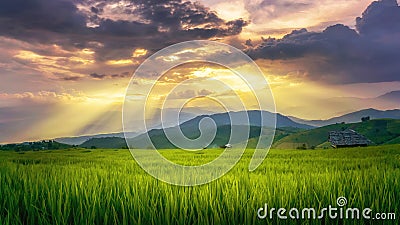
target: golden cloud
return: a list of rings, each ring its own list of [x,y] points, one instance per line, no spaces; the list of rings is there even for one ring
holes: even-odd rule
[[[60,78],[67,79],[72,77],[77,78],[84,77],[85,75],[78,72],[73,72],[77,69],[85,68],[89,65],[95,64],[94,53],[91,49],[84,49],[83,50],[67,52],[63,49],[64,53],[62,56],[42,55],[32,51],[23,50],[19,50],[13,57],[18,60],[24,62],[29,62],[31,67],[35,70],[40,72],[46,76],[52,78]],[[56,52],[62,51],[56,46],[54,46]]]
[[[121,59],[119,60],[110,60],[106,62],[107,65],[120,66],[133,65],[138,63],[138,62],[131,59]]]
[[[139,49],[134,49],[136,50],[132,53],[132,57],[136,58],[144,56],[147,54],[147,50],[146,49],[138,48]]]

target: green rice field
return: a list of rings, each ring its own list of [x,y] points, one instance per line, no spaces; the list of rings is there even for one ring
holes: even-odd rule
[[[262,165],[252,173],[247,170],[253,150],[247,150],[238,164],[228,173],[220,179],[204,185],[192,187],[182,187],[166,184],[150,176],[138,166],[128,150],[107,149],[74,149],[26,152],[0,151],[0,224],[175,224],[400,224],[400,144],[376,147],[321,150],[271,150]],[[257,215],[258,209],[265,206],[285,209],[314,207],[317,211],[329,205],[337,207],[337,198],[344,196],[347,200],[346,207],[370,208],[373,217],[378,213],[390,213],[396,217],[389,219],[353,219],[339,218],[333,219],[326,217],[319,219],[302,218],[296,219],[279,219],[276,214],[271,218],[260,219]],[[168,158],[178,163],[191,165],[209,162],[223,151],[216,149],[197,152],[186,152],[179,150],[165,150],[159,151]]]

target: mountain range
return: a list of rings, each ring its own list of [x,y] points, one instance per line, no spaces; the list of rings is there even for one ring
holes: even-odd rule
[[[231,115],[235,121],[238,120],[238,122],[231,125],[245,125],[248,123],[241,118],[245,118],[247,112],[248,117],[250,121],[250,125],[254,126],[263,127],[261,126],[273,127],[272,118],[276,116],[277,128],[286,127],[291,127],[295,128],[310,129],[314,126],[295,122],[289,118],[285,116],[278,113],[272,113],[264,111],[250,111],[246,112],[244,111],[242,112],[220,113],[209,115],[204,115],[196,116],[196,114],[191,112],[185,113],[183,117],[180,118],[180,121],[185,121],[181,123],[181,127],[196,127],[200,120],[206,117],[209,117],[215,121],[217,126],[230,125],[230,120],[229,115]],[[95,138],[106,138],[115,137],[124,138],[124,132],[118,132],[120,133],[101,134],[80,136],[76,137],[70,137],[56,138],[55,140],[58,142],[73,145],[80,145],[89,140]],[[130,132],[128,136],[129,138],[133,138],[144,133]],[[161,125],[157,123],[149,130],[154,130],[161,129]],[[178,125],[171,123],[166,123],[168,127],[174,127]],[[263,124],[261,124],[261,116],[265,119]],[[172,112],[166,114],[171,116],[174,114]]]
[[[376,98],[379,100],[388,101],[396,103],[399,105],[400,105],[400,90],[396,91],[393,91],[385,94],[378,97]]]
[[[214,114],[210,111],[204,110],[200,110],[192,107],[188,107],[181,111],[180,109],[172,108],[168,108],[163,111],[163,119],[165,117],[164,126],[169,127],[176,126],[184,122],[194,118],[200,115],[209,115]],[[112,137],[124,138],[124,132],[117,132],[115,133],[95,134],[91,135],[87,135],[72,137],[63,137],[54,139],[58,142],[67,144],[72,145],[80,145],[89,140],[93,138],[114,138]],[[162,125],[158,118],[154,117],[149,120],[149,124],[150,129],[162,128]],[[132,138],[144,132],[128,132],[128,137]],[[180,115],[178,121],[174,120],[176,115]],[[153,114],[160,115],[161,111],[159,110]]]
[[[299,123],[296,123],[287,117],[280,114],[263,111],[251,110],[253,111],[244,111],[225,113],[221,113],[210,115],[206,115],[198,116],[177,126],[164,129],[151,129],[148,133],[142,134],[134,138],[128,140],[131,146],[138,148],[149,148],[148,135],[156,148],[176,148],[177,146],[173,145],[166,136],[165,132],[170,132],[176,135],[175,129],[180,129],[185,136],[191,139],[197,139],[201,134],[199,129],[199,125],[203,119],[210,118],[215,124],[203,124],[204,133],[209,133],[213,131],[215,125],[216,129],[215,137],[211,143],[191,143],[185,147],[188,148],[214,148],[228,143],[235,144],[245,141],[249,138],[254,138],[259,136],[262,128],[265,133],[271,133],[274,126],[275,125],[274,120],[276,117],[276,124],[277,128],[290,127],[294,129],[311,129],[315,127]],[[241,135],[238,139],[234,140],[237,143],[233,143],[229,138],[231,135],[231,129],[236,129],[237,133],[242,131],[246,131],[248,124],[250,125],[249,130],[249,134]]]
[[[276,119],[276,128],[287,127],[292,127],[296,128],[309,129],[314,128],[314,126],[300,123],[294,121],[288,117],[278,113],[273,113],[265,111],[252,110],[250,111],[244,111],[224,113],[219,113],[211,115],[204,115],[198,116],[192,119],[181,124],[181,128],[197,126],[202,119],[206,118],[210,118],[215,122],[216,126],[231,125],[246,125],[262,127],[274,127],[274,116]]]
[[[369,117],[372,119],[400,119],[400,109],[382,111],[374,109],[366,109],[325,120],[306,120],[294,117],[288,117],[278,113],[274,113],[263,111],[245,111],[226,113],[220,113],[209,115],[200,115],[181,123],[179,127],[184,135],[189,138],[194,139],[201,135],[198,125],[202,119],[209,118],[213,120],[217,128],[216,139],[208,146],[200,146],[203,147],[215,147],[228,142],[228,138],[230,135],[231,126],[241,127],[247,124],[247,121],[243,119],[247,115],[249,119],[250,131],[249,139],[257,139],[261,129],[270,129],[273,125],[272,118],[276,115],[277,127],[275,138],[275,142],[280,140],[295,133],[311,131],[315,128],[336,124],[344,124],[360,122],[362,117]],[[122,148],[126,147],[124,140],[124,134],[122,133],[103,134],[88,136],[65,138],[59,138],[55,140],[62,143],[77,145],[84,147],[115,148]],[[164,131],[157,126],[146,133],[130,133],[128,141],[130,141],[134,147],[141,148],[147,148],[149,147],[146,141],[147,133],[158,148],[174,148],[175,146],[170,143],[166,137]],[[208,132],[212,127],[206,124],[205,131]],[[172,126],[166,129],[176,129],[178,126]],[[261,117],[265,119],[261,124]],[[326,133],[321,136],[326,136]]]
[[[118,132],[118,133],[98,134],[92,135],[88,135],[73,137],[69,137],[55,138],[54,140],[60,143],[62,143],[70,145],[80,145],[87,141],[91,139],[107,138],[111,137],[124,138],[124,133],[122,132]],[[133,132],[129,132],[126,136],[131,138],[135,137],[140,134],[139,133]]]
[[[360,122],[362,117],[370,117],[370,119],[400,119],[400,111],[399,109],[389,110],[383,111],[370,108],[371,109],[366,109],[354,112],[337,117],[332,118],[327,120],[307,120],[301,119],[294,117],[289,117],[289,118],[298,123],[304,124],[312,126],[319,127],[325,126],[338,123],[353,123]]]

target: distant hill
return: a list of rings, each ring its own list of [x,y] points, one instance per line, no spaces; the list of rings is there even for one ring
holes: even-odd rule
[[[275,143],[284,138],[290,135],[294,134],[298,132],[304,131],[304,129],[298,128],[286,127],[282,127],[284,128],[278,128],[275,130],[275,134],[274,138],[273,143]],[[257,144],[259,140],[259,137],[252,137],[254,138],[249,138],[247,145],[247,148],[256,148]]]
[[[276,116],[277,122],[277,127],[289,127],[305,129],[310,129],[314,127],[312,126],[295,122],[289,118],[283,115],[279,114],[274,114],[269,112],[263,111],[264,112],[256,111],[243,112],[231,112],[230,115],[236,118],[241,118],[245,115],[242,114],[248,113],[249,118],[251,126],[267,126],[272,127],[271,120],[268,120],[268,118],[273,118],[273,116]],[[197,127],[198,122],[202,119],[206,117],[210,117],[216,121],[217,126],[230,125],[230,121],[228,113],[221,113],[209,115],[202,115],[198,116],[193,112],[188,113],[180,113],[180,121],[182,122],[181,126]],[[120,132],[118,133],[100,134],[79,136],[75,137],[64,137],[55,139],[57,142],[72,145],[81,145],[85,142],[91,139],[97,139],[109,137],[113,137],[124,138],[124,132]],[[163,125],[170,127],[176,126],[173,122],[168,123],[168,120],[175,121],[167,118],[172,118],[172,116],[176,115],[176,109],[169,109],[166,113],[167,122]],[[129,138],[133,138],[139,135],[141,133],[130,132],[128,136]],[[261,125],[261,113],[263,114],[263,118],[267,118],[268,121],[265,121],[263,125]],[[161,128],[161,124],[156,124],[151,128],[156,130]],[[239,123],[233,125],[244,125],[248,123],[245,121],[239,120]],[[205,113],[211,113],[206,111],[199,111]]]
[[[399,103],[400,106],[400,90],[398,91],[393,91],[385,94],[378,97],[377,98],[377,99],[386,101],[390,101]]]
[[[305,120],[294,117],[289,117],[294,121],[300,123],[318,127],[320,127],[343,122],[348,123],[355,123],[360,122],[362,117],[365,117],[370,116],[371,119],[400,119],[400,111],[399,109],[389,110],[383,111],[374,109],[370,108],[372,109],[366,109],[358,111],[343,115],[343,116],[336,117],[326,120]]]
[[[104,148],[108,149],[117,148],[121,149],[122,148],[127,148],[126,142],[124,138],[118,137],[102,137],[100,138],[92,138],[86,141],[80,145],[80,147],[89,148]]]
[[[214,120],[217,126],[230,125],[245,125],[250,124],[250,126],[263,127],[274,127],[273,121],[274,115],[276,118],[276,128],[289,127],[305,129],[311,129],[315,127],[313,126],[304,124],[296,122],[285,116],[281,114],[277,113],[273,113],[265,111],[251,110],[253,111],[243,111],[237,112],[221,113],[210,115],[206,115],[198,116],[192,119],[181,124],[181,127],[198,127],[199,121],[206,117],[208,117]],[[249,121],[245,121],[246,115],[249,119]],[[261,118],[265,119],[261,123]]]
[[[126,148],[125,138],[111,137],[106,138],[95,138],[91,139],[80,145],[80,147],[91,148]],[[211,144],[207,146],[192,146],[192,148],[217,148],[229,142],[231,126],[227,125],[217,127],[217,132],[215,137]],[[154,129],[148,132],[148,133],[155,147],[159,149],[169,149],[176,148],[167,138],[163,130],[159,129]],[[265,132],[270,132],[272,129],[252,126],[251,125],[248,146],[249,148],[253,148],[256,146],[261,129],[264,129]],[[143,134],[128,140],[134,148],[151,148],[147,142],[147,134]],[[294,133],[305,130],[300,128],[284,127],[286,128],[278,128],[275,132],[275,141]],[[181,130],[187,138],[193,139],[197,138],[200,134],[198,128],[194,129],[190,127],[186,127]],[[241,129],[241,124],[235,127],[242,130],[245,130],[243,125],[243,129]],[[240,142],[246,141],[246,139],[237,141]]]
[[[352,129],[363,135],[378,145],[387,144],[395,144],[400,142],[400,120],[388,119],[377,119],[364,122],[348,124],[335,124],[309,130],[299,132],[288,136],[281,139],[274,144],[274,148],[295,148],[300,147],[304,144],[307,148],[316,147],[331,146],[327,143],[328,137],[328,132],[338,130]]]
[[[293,121],[289,118],[280,114],[276,114],[265,111],[245,111],[225,113],[221,113],[210,115],[201,115],[182,123],[180,127],[185,136],[191,139],[196,139],[200,134],[200,130],[198,129],[198,125],[201,120],[208,117],[214,121],[217,127],[217,132],[214,141],[208,146],[191,146],[194,148],[216,147],[227,144],[229,141],[231,126],[239,127],[242,126],[247,126],[246,124],[250,123],[250,132],[249,139],[254,138],[259,136],[261,129],[269,129],[274,126],[273,117],[276,116],[277,128],[283,128],[276,133],[281,137],[286,135],[294,130],[310,129],[314,127],[299,123]],[[79,146],[88,148],[92,147],[101,148],[117,148],[126,147],[122,134],[120,137],[95,137],[85,141]],[[148,133],[154,145],[158,148],[162,148],[166,149],[171,148],[176,148],[167,138],[163,130],[161,129],[151,129]],[[141,134],[128,140],[136,148],[149,148],[147,141],[147,134]],[[249,121],[244,120],[248,115]],[[266,120],[261,121],[261,117]],[[237,140],[241,142],[246,140]],[[231,125],[231,120],[234,121]]]
[[[305,146],[308,148],[317,147],[315,148],[329,147],[328,138],[329,131],[352,129],[365,136],[370,139],[373,143],[378,145],[387,144],[400,144],[400,120],[388,119],[377,119],[364,122],[347,124],[335,124],[308,130],[297,128],[287,127],[277,128],[275,134],[273,148],[295,148]],[[89,148],[93,147],[100,148],[126,148],[125,138],[108,137],[106,138],[94,138],[87,141],[79,146]],[[191,146],[194,148],[215,148],[223,145],[229,142],[231,127],[230,125],[223,125],[217,127],[216,137],[210,145],[206,146]],[[159,129],[152,129],[148,134],[156,148],[164,149],[177,148],[167,138],[163,130]],[[251,126],[248,142],[248,148],[255,148],[262,128],[267,133],[271,131],[270,128],[264,127]],[[128,140],[134,148],[151,148],[146,141],[147,135],[143,134]],[[197,126],[192,126],[186,125],[181,127],[183,134],[190,139],[195,139],[201,134]],[[245,130],[244,125],[234,125],[239,130]],[[247,139],[236,141],[243,142]],[[239,128],[243,126],[243,129]]]
[[[186,112],[181,112],[180,109],[165,109],[163,116],[165,120],[164,126],[169,127],[178,125],[174,119],[174,118],[179,112],[179,122],[183,123],[184,122],[194,118],[200,114],[205,115],[212,114],[212,112],[198,109],[194,108],[185,108]],[[73,137],[66,137],[56,138],[55,140],[61,143],[72,145],[80,145],[87,141],[91,139],[97,138],[114,137],[124,138],[124,132],[119,132],[117,133],[96,134],[90,135],[85,135]],[[154,118],[154,121],[159,121],[149,125],[151,129],[158,129],[162,127],[160,121],[159,123],[160,118]],[[132,138],[137,136],[142,133],[134,132],[128,132],[128,138]],[[159,116],[161,112],[159,109],[156,114]]]
[[[55,141],[66,144],[73,145],[80,145],[89,140],[95,138],[116,137],[123,138],[124,138],[124,133],[122,132],[118,132],[120,133],[99,134],[93,135],[88,135],[73,137],[68,137],[56,138]],[[138,135],[138,133],[132,132],[130,132],[127,136],[132,138]]]
[[[148,146],[147,137],[147,133],[152,141],[154,146],[159,149],[167,149],[176,148],[176,146],[171,143],[166,136],[162,129],[154,129],[145,134],[139,135],[139,136],[129,140],[129,143],[135,148],[151,148],[151,146]],[[223,145],[229,143],[230,132],[232,127],[228,125],[223,125],[218,127],[217,128],[216,135],[212,143],[206,146],[190,146],[190,148],[216,148]],[[185,126],[181,126],[182,132],[186,137],[191,139],[195,139],[200,136],[200,132],[196,125],[196,127]],[[261,127],[250,126],[250,133],[249,137],[252,138],[260,135]],[[241,129],[240,127],[244,125],[237,125],[236,128]],[[238,140],[238,142],[246,141],[245,140]],[[235,144],[234,142],[230,144]]]
[[[296,123],[287,117],[280,114],[276,114],[265,111],[245,111],[225,113],[221,113],[210,115],[206,115],[198,116],[181,124],[180,128],[185,136],[191,139],[195,139],[200,135],[200,131],[198,128],[200,121],[205,118],[209,118],[212,119],[217,127],[217,132],[214,141],[208,146],[189,146],[192,148],[214,148],[225,144],[229,142],[231,126],[239,127],[242,126],[245,128],[246,124],[250,123],[250,135],[247,136],[251,139],[258,137],[262,128],[267,130],[274,126],[273,117],[276,116],[277,128],[286,128],[286,130],[293,129],[291,130],[308,129],[314,128],[312,126]],[[157,148],[176,148],[167,138],[163,130],[161,129],[154,129],[147,132],[152,141]],[[147,134],[142,134],[130,140],[129,141],[134,148],[149,148],[147,141]],[[282,135],[284,129],[283,129],[276,133]],[[249,121],[245,121],[246,116],[248,117]],[[239,143],[246,140],[237,140]],[[261,121],[262,117],[266,120]],[[205,128],[210,130],[211,128]]]

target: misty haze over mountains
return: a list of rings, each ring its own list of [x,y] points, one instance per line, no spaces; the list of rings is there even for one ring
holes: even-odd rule
[[[303,129],[309,129],[339,123],[351,123],[360,122],[362,117],[366,117],[368,116],[372,119],[400,119],[400,109],[388,110],[385,111],[373,109],[366,109],[325,120],[306,120],[299,118],[287,116],[277,113],[275,114],[270,112],[262,111],[263,117],[268,119],[261,124],[260,119],[260,111],[250,111],[232,112],[231,115],[234,118],[245,118],[246,112],[249,117],[249,122],[251,126],[258,127],[272,127],[272,119],[275,115],[277,123],[275,127],[280,128],[289,127]],[[202,115],[198,116],[194,114],[187,114],[183,118],[188,119],[180,124],[181,129],[193,127],[197,128],[201,119],[208,117],[214,120],[217,126],[217,127],[233,125],[238,126],[246,125],[248,123],[242,120],[238,120],[239,122],[231,125],[228,113],[220,113],[208,115]],[[75,145],[79,145],[90,139],[95,138],[115,137],[124,138],[124,132],[119,133],[103,134],[79,136],[80,137],[72,137],[56,138],[55,140],[61,143]],[[134,138],[144,133],[130,132],[128,136],[130,138]],[[149,128],[149,132],[153,131],[160,130],[160,125]],[[172,127],[178,125],[173,125]]]
[[[368,116],[372,119],[400,119],[400,111],[399,109],[389,110],[383,111],[374,109],[370,108],[372,109],[367,109],[358,111],[341,116],[332,118],[327,120],[305,120],[294,117],[288,117],[294,121],[312,126],[319,127],[328,125],[333,124],[345,122],[343,123],[351,123],[360,122],[362,117],[368,117]]]
[[[385,108],[389,106],[398,109],[386,110],[379,110],[372,108],[367,108],[362,110],[356,111],[339,116],[324,120],[308,120],[292,116],[286,116],[279,113],[274,114],[269,112],[263,112],[263,117],[268,119],[264,124],[260,124],[259,111],[247,111],[250,121],[250,126],[272,127],[271,118],[276,115],[277,124],[276,128],[288,127],[304,129],[310,129],[338,123],[353,123],[360,122],[362,117],[368,116],[372,119],[400,119],[400,90],[390,92],[374,98],[352,98],[340,97],[335,99],[342,104],[348,102],[354,105],[355,102],[362,106],[374,105]],[[216,121],[217,126],[225,126],[230,124],[228,113],[219,113],[197,108],[185,108],[181,110],[171,108],[165,109],[163,117],[164,119],[164,128],[173,127],[181,125],[181,128],[191,126],[197,127],[200,120],[206,117],[210,117]],[[73,145],[79,145],[92,138],[100,138],[113,137],[124,138],[124,132],[113,133],[86,135],[75,137],[64,137],[54,139],[58,142]],[[149,131],[162,128],[162,124],[158,122],[155,123],[151,120],[160,121],[153,118],[149,120]],[[147,132],[129,132],[128,138],[134,138]],[[243,117],[245,112],[231,112],[231,115],[238,118]],[[231,125],[245,125],[246,121],[241,121],[240,123]],[[179,120],[175,119],[176,115],[179,115]],[[155,115],[159,115],[160,111],[159,109]]]

